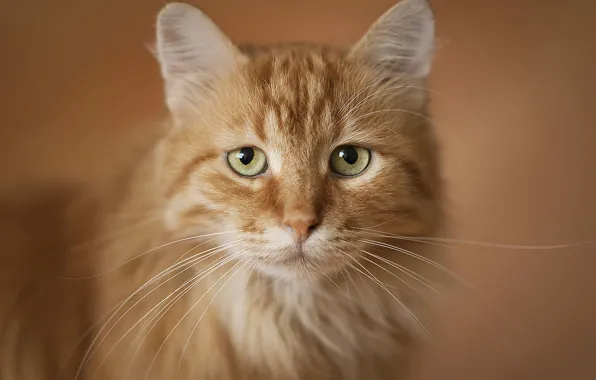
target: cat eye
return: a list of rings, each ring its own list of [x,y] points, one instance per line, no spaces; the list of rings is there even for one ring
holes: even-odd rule
[[[267,169],[267,159],[265,153],[260,149],[253,147],[244,147],[231,151],[227,155],[227,161],[230,167],[238,174],[245,177],[254,177],[264,173]]]
[[[330,165],[332,172],[344,176],[355,176],[365,171],[370,163],[371,156],[371,152],[366,148],[348,145],[344,145],[336,148],[332,153],[330,159]]]

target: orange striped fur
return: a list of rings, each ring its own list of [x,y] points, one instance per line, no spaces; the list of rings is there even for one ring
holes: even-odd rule
[[[430,276],[427,263],[408,255],[408,250],[425,255],[426,245],[388,236],[434,236],[441,222],[441,190],[434,134],[428,115],[425,84],[432,41],[432,14],[425,0],[406,0],[387,12],[353,48],[335,48],[296,43],[256,48],[234,46],[201,11],[182,4],[169,4],[159,16],[157,53],[166,85],[166,100],[172,112],[172,121],[149,155],[133,169],[129,179],[107,198],[112,206],[102,206],[96,243],[90,245],[93,290],[88,296],[93,324],[77,376],[84,380],[146,379],[257,380],[311,380],[390,379],[406,377],[405,360],[410,349],[424,337],[424,313],[431,287],[417,276]],[[367,168],[359,176],[343,177],[331,172],[330,158],[335,148],[348,145],[367,148],[372,154]],[[241,177],[226,162],[227,153],[241,147],[258,147],[267,157],[267,171],[255,177]]]

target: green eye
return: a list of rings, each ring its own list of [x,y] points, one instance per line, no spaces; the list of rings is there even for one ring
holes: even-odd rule
[[[253,177],[264,173],[267,169],[267,159],[265,153],[260,149],[252,147],[243,147],[232,151],[227,154],[227,160],[230,167],[239,175],[247,177]]]
[[[331,170],[335,173],[344,176],[356,176],[366,170],[370,162],[371,154],[369,150],[365,148],[347,145],[345,146],[340,146],[333,151],[331,155],[330,162]]]

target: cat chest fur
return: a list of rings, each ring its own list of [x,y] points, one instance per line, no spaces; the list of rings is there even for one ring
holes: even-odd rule
[[[358,288],[350,287],[351,283],[317,284],[271,281],[247,270],[234,276],[217,296],[214,308],[229,337],[239,362],[265,377],[272,376],[282,379],[309,376],[323,379],[382,378],[379,374],[372,373],[401,354],[403,348],[399,342],[406,343],[407,339],[401,327],[408,318],[392,298],[379,293],[374,284],[358,283]]]

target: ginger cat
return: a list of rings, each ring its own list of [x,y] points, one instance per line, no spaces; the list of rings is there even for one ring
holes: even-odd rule
[[[93,268],[86,280],[71,280],[71,287],[82,281],[89,330],[77,356],[74,377],[86,380],[146,379],[257,380],[308,380],[393,379],[406,377],[405,359],[410,348],[425,337],[424,312],[432,287],[424,271],[430,266],[416,237],[436,235],[441,224],[441,190],[434,133],[428,117],[426,81],[431,65],[434,42],[434,18],[427,0],[404,0],[386,12],[354,46],[344,49],[303,44],[256,47],[235,46],[205,14],[188,4],[168,3],[158,15],[156,52],[165,84],[166,102],[173,117],[146,155],[125,174],[95,209],[96,239],[76,251],[76,259],[86,263],[79,268]]]

